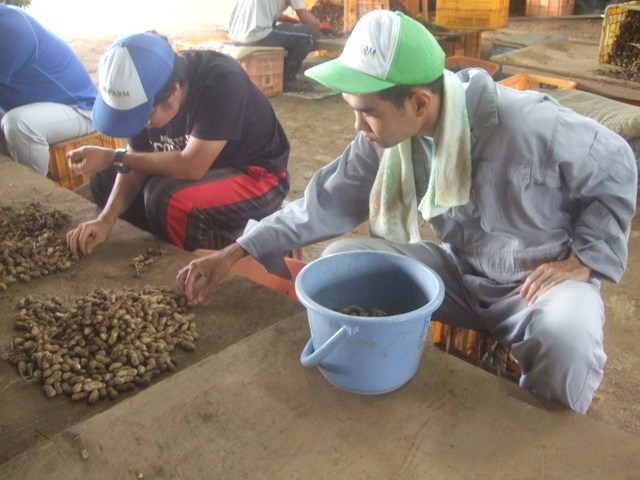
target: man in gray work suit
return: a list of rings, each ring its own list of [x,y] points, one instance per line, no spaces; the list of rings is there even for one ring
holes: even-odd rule
[[[604,308],[599,289],[601,279],[618,283],[626,267],[631,220],[635,212],[637,171],[632,150],[623,138],[596,122],[563,107],[544,93],[514,90],[496,83],[481,69],[467,69],[455,74],[444,69],[444,53],[434,38],[420,23],[400,13],[381,10],[365,14],[356,26],[340,57],[307,70],[306,75],[340,92],[355,113],[357,135],[341,156],[314,174],[303,197],[261,221],[250,223],[235,245],[193,261],[179,272],[178,281],[188,298],[202,300],[238,259],[250,254],[272,272],[287,275],[283,259],[286,251],[347,233],[368,220],[373,238],[342,239],[330,245],[323,254],[358,249],[388,250],[415,258],[437,271],[446,285],[445,301],[433,317],[451,325],[487,331],[511,350],[522,369],[520,386],[581,413],[586,412],[601,381],[606,357],[603,347]],[[422,241],[418,222],[426,220],[441,243]]]

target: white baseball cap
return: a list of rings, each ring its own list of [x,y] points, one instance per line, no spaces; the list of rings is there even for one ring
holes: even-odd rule
[[[387,10],[374,10],[364,15],[355,26],[345,45],[343,52],[339,57],[306,70],[305,75],[332,89],[345,93],[356,94],[365,94],[377,92],[396,85],[420,85],[429,83],[440,77],[444,71],[445,54],[438,42],[424,26],[414,19],[400,12],[394,12]]]
[[[175,54],[169,42],[163,37],[155,33],[148,32],[124,36],[113,42],[100,59],[98,71],[99,82],[98,95],[95,102],[92,115],[95,128],[103,134],[119,138],[129,138],[141,132],[149,120],[155,96],[167,82],[173,71]]]

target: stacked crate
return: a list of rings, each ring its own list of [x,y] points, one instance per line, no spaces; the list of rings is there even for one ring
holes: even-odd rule
[[[525,15],[528,16],[565,16],[572,15],[575,7],[575,0],[526,0]]]
[[[480,58],[481,50],[481,31],[454,31],[452,32],[435,33],[434,35],[445,53],[446,57],[453,56],[464,56],[474,58]]]
[[[482,30],[493,30],[501,28],[508,24],[509,8],[509,0],[438,0],[436,3],[435,24],[446,28],[455,29]]]
[[[630,14],[640,15],[640,1],[634,1],[625,3],[609,5],[605,10],[602,33],[600,38],[599,55],[599,63],[610,64],[612,49],[620,32],[621,27],[628,19]],[[640,55],[640,47],[638,51]]]

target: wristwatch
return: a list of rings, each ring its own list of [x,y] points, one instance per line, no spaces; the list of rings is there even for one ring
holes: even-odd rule
[[[123,174],[129,173],[131,169],[126,165],[125,165],[123,160],[124,154],[128,151],[124,148],[119,148],[115,150],[115,154],[113,162],[113,165],[116,171]]]

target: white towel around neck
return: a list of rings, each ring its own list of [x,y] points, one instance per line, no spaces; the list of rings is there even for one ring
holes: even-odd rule
[[[445,212],[450,208],[465,204],[469,201],[471,186],[471,169],[470,132],[463,83],[451,72],[445,69],[444,82],[443,102],[434,140],[429,180],[426,194],[418,205],[411,151],[411,137],[384,151],[370,195],[370,230],[372,236],[403,243],[420,241],[418,211],[426,221]]]

